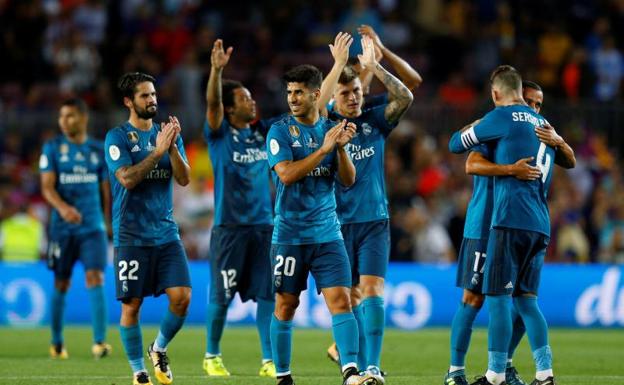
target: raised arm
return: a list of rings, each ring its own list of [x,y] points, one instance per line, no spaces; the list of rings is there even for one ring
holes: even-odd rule
[[[304,158],[296,161],[288,160],[282,161],[276,164],[273,168],[283,184],[288,186],[295,183],[306,176],[309,173],[321,162],[326,155],[333,151],[340,136],[342,131],[346,124],[344,120],[330,129],[325,135],[323,145],[316,151]]]
[[[175,133],[173,126],[168,124],[163,124],[163,128],[158,132],[156,140],[156,148],[147,157],[137,164],[130,166],[122,166],[117,169],[115,173],[115,177],[126,189],[130,190],[137,186],[146,176],[150,171],[154,169],[162,157],[168,151]]]
[[[55,186],[57,177],[56,172],[52,171],[41,172],[41,176],[40,178],[42,195],[47,202],[58,211],[59,215],[67,222],[77,224],[82,222],[82,216],[76,208],[65,201],[58,193]]]
[[[413,100],[413,96],[410,90],[399,80],[382,67],[375,59],[374,46],[370,37],[364,36],[362,40],[363,54],[358,56],[362,65],[373,70],[374,74],[384,85],[388,92],[388,96],[389,102],[385,109],[385,119],[390,123],[394,123],[398,121],[409,107]]]
[[[481,153],[477,151],[472,151],[468,156],[465,167],[467,174],[483,176],[512,176],[522,180],[533,180],[538,179],[541,175],[540,169],[535,166],[531,166],[529,163],[534,160],[534,157],[523,158],[513,164],[501,165],[494,163],[489,160]]]
[[[535,131],[538,138],[544,143],[552,147],[556,150],[554,163],[566,169],[575,168],[576,162],[574,151],[556,131],[551,125],[545,123],[545,127],[536,127]]]
[[[342,131],[340,131],[340,135],[336,142],[337,146],[337,163],[338,179],[342,185],[349,187],[355,183],[356,175],[356,170],[351,158],[344,147],[355,135],[356,131],[356,125],[352,122],[348,122]]]
[[[403,59],[383,45],[378,35],[370,25],[361,25],[358,29],[359,35],[371,37],[376,47],[378,47],[381,53],[398,75],[401,80],[407,87],[410,91],[416,88],[422,83],[422,78],[416,70]]]
[[[349,49],[353,41],[351,35],[347,33],[339,32],[335,38],[334,44],[329,44],[330,51],[334,59],[334,65],[323,81],[321,86],[321,90],[317,105],[322,115],[327,116],[326,106],[331,99],[338,83],[338,80],[348,60]]]
[[[225,52],[223,48],[223,43],[221,39],[217,39],[214,44],[211,55],[211,69],[206,91],[206,98],[207,102],[206,119],[211,130],[216,130],[220,127],[224,117],[224,108],[222,102],[222,74],[223,68],[227,65],[234,47],[229,47]]]

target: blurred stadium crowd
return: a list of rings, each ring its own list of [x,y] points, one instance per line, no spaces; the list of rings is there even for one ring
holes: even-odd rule
[[[48,210],[39,193],[37,162],[42,142],[58,132],[56,120],[59,100],[76,95],[83,97],[91,107],[90,124],[93,136],[103,138],[104,132],[128,118],[115,88],[116,79],[124,72],[141,70],[156,76],[160,110],[180,117],[194,178],[190,187],[176,190],[176,213],[190,258],[207,258],[212,214],[211,166],[201,134],[205,106],[203,93],[210,67],[210,51],[217,36],[236,49],[224,76],[241,80],[250,89],[264,117],[287,111],[280,75],[291,65],[311,62],[327,72],[333,62],[327,46],[337,31],[354,32],[360,24],[370,24],[380,35],[383,42],[413,65],[425,81],[415,92],[415,103],[388,142],[386,150],[386,172],[392,216],[392,256],[394,260],[432,262],[453,261],[461,243],[465,210],[471,194],[471,178],[464,172],[464,158],[452,155],[447,150],[449,134],[491,109],[487,81],[490,70],[505,62],[517,67],[526,79],[537,81],[545,90],[543,114],[576,151],[577,167],[569,172],[557,168],[550,197],[553,233],[547,260],[553,262],[591,262],[624,263],[624,187],[623,174],[624,136],[617,131],[624,123],[622,98],[624,69],[624,0],[541,0],[377,0],[258,1],[140,0],[108,1],[93,0],[0,0],[0,189],[0,234],[4,260],[16,257],[6,250],[20,250],[36,259],[45,247],[44,226]],[[10,238],[11,231],[39,240],[35,244],[24,237]]]

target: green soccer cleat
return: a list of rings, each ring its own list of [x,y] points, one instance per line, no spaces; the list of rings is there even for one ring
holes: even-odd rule
[[[230,376],[230,372],[226,369],[220,356],[216,356],[209,358],[204,358],[203,363],[203,368],[205,372],[206,372],[208,376]]]
[[[153,350],[153,343],[148,346],[147,353],[154,367],[154,374],[157,380],[163,385],[170,385],[173,381],[173,376],[169,366],[169,360],[166,352],[158,352]]]
[[[136,374],[135,374],[133,378],[133,385],[152,385],[151,381],[147,372],[140,372]]]
[[[509,385],[527,385],[527,383],[523,381],[520,377],[518,372],[515,367],[511,366],[507,368],[506,367],[505,376],[506,377],[505,382]]]
[[[275,365],[273,361],[268,361],[264,363],[263,363],[259,371],[259,376],[262,377],[268,377],[275,378],[276,376],[276,370]]]
[[[112,350],[112,346],[110,344],[104,343],[97,343],[92,346],[92,354],[96,360],[107,356],[111,354]]]

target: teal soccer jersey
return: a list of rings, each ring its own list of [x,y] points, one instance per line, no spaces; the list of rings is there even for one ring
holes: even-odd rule
[[[44,143],[39,162],[40,172],[56,172],[56,182],[55,189],[64,201],[75,207],[82,214],[82,222],[78,224],[67,223],[63,220],[56,209],[52,209],[49,224],[50,234],[59,235],[76,235],[105,230],[100,192],[100,183],[107,179],[107,171],[104,159],[104,150],[102,142],[88,138],[83,144],[72,143],[62,134]]]
[[[272,206],[269,182],[270,177],[265,140],[267,121],[261,120],[250,128],[237,129],[231,126],[225,118],[218,130],[211,130],[207,121],[204,126],[204,136],[208,144],[209,153],[214,172],[215,184],[215,210],[214,225],[247,225],[272,224]]]
[[[168,152],[162,157],[155,168],[148,173],[144,180],[129,191],[115,178],[115,173],[120,167],[138,164],[149,155],[151,151],[155,150],[157,133],[161,130],[159,124],[153,124],[149,131],[141,131],[127,122],[112,129],[107,133],[105,143],[106,160],[109,170],[109,174],[113,199],[112,213],[113,217],[113,241],[115,247],[126,246],[156,246],[180,240],[178,227],[173,218],[172,185],[172,169]],[[187,160],[182,139],[179,135],[176,144],[183,159]]]
[[[493,199],[494,179],[493,177],[473,175],[473,193],[467,209],[463,237],[470,239],[487,239],[489,235],[493,205]],[[472,148],[472,151],[478,152],[484,155],[488,160],[492,160],[492,151],[489,145],[482,144]]]
[[[349,188],[336,183],[337,213],[341,224],[358,223],[389,219],[384,173],[384,153],[385,139],[397,124],[389,124],[385,118],[384,114],[387,103],[373,108],[365,109],[359,117],[351,119],[345,118],[333,110],[330,114],[330,119],[338,121],[345,119],[356,124],[356,135],[345,147],[353,162],[356,169],[356,182]]]
[[[541,169],[541,178],[533,181],[523,181],[510,177],[494,177],[494,201],[492,217],[492,228],[501,227],[538,232],[550,237],[550,225],[547,201],[547,194],[552,178],[552,170],[555,154],[554,149],[540,142],[534,131],[535,127],[542,126],[548,121],[525,105],[513,105],[496,108],[484,116],[478,124],[462,132],[455,132],[449,143],[449,148],[452,152],[461,153],[484,142],[492,142],[494,150],[493,161],[498,164],[511,164],[522,158],[535,157],[535,165]]]
[[[277,194],[275,206],[274,230],[271,243],[286,245],[298,245],[324,243],[342,239],[339,222],[336,213],[336,202],[334,194],[334,183],[337,165],[336,152],[332,151],[307,176],[288,186],[284,185],[273,171]],[[322,144],[326,132],[336,124],[322,117],[315,124],[310,126],[299,123],[293,117],[288,116],[272,125],[267,136],[267,145],[268,159],[271,170],[278,163],[285,161],[298,161],[317,151]]]

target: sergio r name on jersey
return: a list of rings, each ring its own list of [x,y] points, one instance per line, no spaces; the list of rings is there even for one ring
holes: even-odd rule
[[[336,202],[334,194],[334,184],[337,167],[336,150],[326,156],[307,176],[288,186],[284,185],[273,169],[274,180],[277,192],[275,207],[274,229],[271,243],[287,245],[299,245],[324,243],[342,239],[339,222],[336,212]],[[295,161],[303,159],[319,149],[323,142],[325,133],[336,124],[321,116],[315,125],[303,125],[290,115],[272,125],[267,136],[268,159],[271,170],[278,163],[285,161]]]
[[[454,133],[449,143],[449,148],[452,152],[461,153],[483,142],[492,142],[494,154],[493,161],[498,164],[512,164],[521,158],[535,157],[535,164],[541,171],[541,177],[532,181],[523,181],[513,177],[494,177],[494,201],[492,217],[492,227],[510,228],[538,232],[550,237],[550,224],[547,197],[552,178],[552,170],[555,154],[555,149],[539,141],[534,131],[535,127],[541,127],[548,121],[525,105],[499,106],[484,116],[478,124],[463,131]]]
[[[178,229],[173,217],[173,201],[172,169],[169,154],[165,153],[154,169],[150,170],[146,177],[131,190],[126,189],[116,178],[115,173],[120,167],[135,165],[139,163],[155,150],[156,137],[161,125],[154,123],[149,131],[143,131],[132,126],[128,121],[121,125],[110,130],[106,136],[105,149],[113,200],[112,217],[113,225],[113,242],[115,247],[126,246],[156,246],[180,240]],[[187,160],[181,136],[178,135],[176,143],[180,154],[185,161]]]
[[[52,172],[56,173],[55,189],[63,200],[77,209],[82,215],[81,223],[75,224],[64,221],[56,209],[52,208],[49,226],[50,234],[59,235],[76,235],[105,230],[100,190],[100,183],[107,179],[107,168],[103,157],[104,153],[103,142],[89,138],[82,144],[77,144],[70,141],[63,135],[59,135],[44,144],[39,161],[40,172]]]

